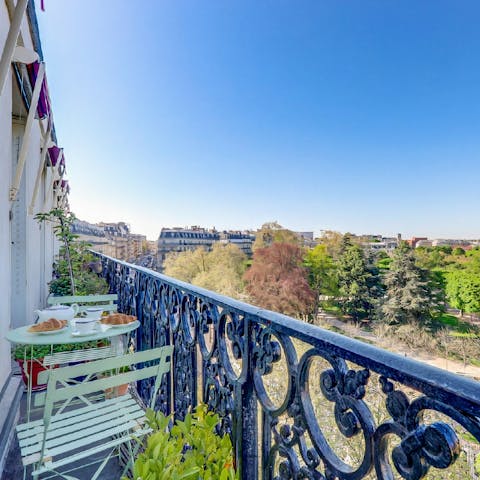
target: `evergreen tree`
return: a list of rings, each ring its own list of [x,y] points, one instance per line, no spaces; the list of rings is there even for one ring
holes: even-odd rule
[[[435,294],[432,290],[432,286],[427,269],[423,269],[416,264],[414,251],[404,242],[394,251],[389,273],[385,273],[384,282],[386,289],[386,294],[381,308],[381,312],[385,321],[390,324],[398,323],[403,324],[410,322],[423,322],[430,318],[432,311],[438,307]]]
[[[337,263],[337,272],[339,291],[342,298],[340,304],[342,311],[346,314],[351,315],[356,323],[361,319],[372,314],[375,306],[376,300],[380,293],[378,275],[369,266],[362,250],[359,246],[353,245],[347,241],[345,242],[343,251]]]

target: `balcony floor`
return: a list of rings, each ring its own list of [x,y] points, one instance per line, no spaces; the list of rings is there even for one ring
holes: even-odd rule
[[[23,469],[20,452],[16,435],[14,435],[8,455],[5,464],[3,472],[1,472],[1,480],[23,479]],[[101,480],[119,480],[122,472],[122,470],[116,458],[110,460],[100,476]],[[72,464],[79,467],[81,467],[70,475],[77,477],[82,480],[90,479],[98,466],[98,463],[87,467],[83,467],[77,464]],[[26,393],[23,394],[20,409],[20,418],[19,422],[21,423],[25,417],[26,407]],[[27,480],[31,478],[30,469],[27,472]],[[39,478],[49,477],[47,474]],[[38,413],[34,417],[38,417]]]

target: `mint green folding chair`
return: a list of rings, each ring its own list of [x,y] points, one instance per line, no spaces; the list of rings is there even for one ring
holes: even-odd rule
[[[119,454],[121,444],[126,444],[129,454],[129,461],[125,464],[124,474],[132,465],[142,437],[151,431],[145,423],[144,409],[130,393],[118,397],[110,398],[102,392],[124,384],[155,377],[155,382],[149,406],[153,408],[163,375],[169,372],[173,347],[167,346],[159,348],[95,361],[75,366],[52,369],[41,373],[48,377],[47,392],[42,394],[37,394],[36,403],[44,403],[43,419],[21,424],[16,428],[24,467],[33,466],[32,477],[36,479],[48,472],[68,480],[85,480],[69,475],[78,469],[94,463],[101,462],[95,473],[90,478],[94,480],[98,478],[110,459]],[[83,383],[70,385],[68,380],[85,374],[89,380]],[[94,380],[91,375],[109,372],[109,376]],[[122,373],[116,373],[127,367],[137,366],[135,370]],[[82,402],[73,402],[74,399],[82,399]]]

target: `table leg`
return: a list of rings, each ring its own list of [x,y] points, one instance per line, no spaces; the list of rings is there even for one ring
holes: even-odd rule
[[[111,338],[111,345],[112,351],[116,356],[125,354],[126,350],[126,342],[125,335],[117,335],[112,337]]]

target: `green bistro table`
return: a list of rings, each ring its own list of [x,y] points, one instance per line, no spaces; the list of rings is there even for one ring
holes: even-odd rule
[[[127,334],[139,327],[140,323],[138,320],[128,324],[111,326],[98,323],[95,330],[87,334],[80,334],[72,329],[72,325],[68,325],[59,331],[38,333],[28,332],[30,325],[21,327],[11,330],[5,335],[5,339],[14,344],[18,344],[25,345],[24,354],[24,372],[28,380],[27,385],[27,421],[30,420],[32,389],[32,376],[28,373],[27,360],[40,362],[33,357],[33,350],[34,346],[51,346],[51,355],[54,360],[49,364],[50,366],[61,363],[57,361],[62,355],[69,360],[61,360],[61,362],[91,360],[103,358],[95,355],[100,349],[93,348],[80,351],[66,352],[55,354],[53,352],[54,345],[82,343],[106,339],[109,339],[111,345],[108,349],[108,356],[115,356],[124,354],[127,346]]]

